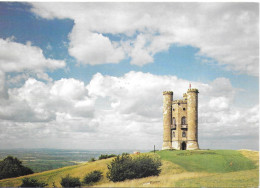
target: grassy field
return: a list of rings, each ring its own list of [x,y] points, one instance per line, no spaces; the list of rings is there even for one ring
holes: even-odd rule
[[[197,151],[160,151],[155,154],[151,153],[148,155],[159,155],[163,162],[161,175],[155,176],[115,183],[111,182],[104,176],[101,181],[94,185],[96,187],[258,187],[259,183],[259,175],[258,171],[259,167],[258,157],[260,152],[245,150],[236,151],[232,150],[199,150]],[[68,174],[75,177],[80,177],[81,181],[87,173],[94,170],[101,170],[105,176],[107,169],[107,164],[111,163],[112,158],[108,159],[72,166],[34,174],[28,176],[47,183],[49,187],[60,186],[60,180]],[[13,178],[2,180],[0,180],[0,187],[13,187],[21,185],[22,176],[17,178]]]
[[[236,169],[239,170],[235,172],[223,173],[216,174],[205,177],[194,178],[182,180],[177,181],[175,185],[178,187],[259,187],[259,152],[255,151],[243,150],[237,151],[242,155],[246,157],[253,162],[256,167],[256,168],[249,170]],[[240,165],[244,167],[246,166],[242,165]]]
[[[159,151],[158,153],[163,160],[167,160],[171,162],[179,165],[187,171],[192,172],[220,172],[220,173],[237,171],[254,169],[257,166],[252,161],[244,156],[240,152],[233,150],[194,150],[192,151],[176,151],[172,152],[166,151]]]

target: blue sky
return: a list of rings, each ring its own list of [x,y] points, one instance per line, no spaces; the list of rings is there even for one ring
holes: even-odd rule
[[[226,114],[241,109],[248,111],[258,107],[259,100],[258,53],[255,48],[258,44],[258,26],[258,18],[256,21],[254,15],[258,14],[257,3],[245,3],[243,7],[238,3],[231,4],[225,3],[217,3],[212,5],[205,3],[185,3],[181,5],[173,2],[169,7],[163,3],[160,10],[153,12],[153,8],[158,5],[150,3],[146,11],[143,4],[105,4],[86,3],[82,6],[77,3],[68,4],[64,3],[57,4],[39,3],[14,3],[0,2],[0,38],[6,42],[6,46],[13,44],[20,44],[29,48],[36,47],[42,51],[42,63],[40,71],[35,61],[35,68],[29,67],[9,70],[7,59],[2,58],[2,74],[5,78],[3,82],[7,93],[16,89],[25,89],[29,79],[34,79],[54,88],[55,84],[65,79],[69,82],[73,78],[78,83],[83,82],[86,88],[85,98],[91,99],[95,109],[101,110],[100,101],[106,102],[111,108],[111,113],[124,113],[119,109],[114,109],[113,105],[124,101],[114,95],[94,93],[98,91],[91,86],[98,81],[98,88],[102,86],[98,79],[105,78],[109,80],[118,79],[117,83],[108,83],[107,88],[111,84],[115,85],[122,81],[126,84],[131,81],[127,80],[127,74],[141,72],[145,76],[152,75],[159,80],[177,78],[179,83],[186,83],[177,93],[185,92],[184,88],[188,88],[188,83],[207,88],[217,86],[223,82],[223,86],[211,90],[218,93],[211,96],[211,92],[202,94],[208,97],[208,101],[202,101],[203,105],[208,106],[217,103],[223,104],[223,108],[217,112]],[[18,123],[24,131],[28,129],[28,124],[33,120],[23,120],[24,124],[15,120],[16,106],[12,115],[1,112],[0,116],[3,120],[3,126],[9,123],[14,124]],[[54,119],[47,121],[43,126],[51,130],[50,124],[55,124],[59,113],[53,109],[40,109],[48,114],[52,112],[56,114]],[[158,15],[165,11],[173,12],[172,19],[166,20],[164,16],[154,19]],[[50,65],[45,65],[45,59],[58,60],[59,65],[54,68]],[[83,120],[87,122],[98,122],[100,117],[95,116]],[[67,115],[75,118],[81,116],[66,111]],[[27,61],[25,57],[19,56],[17,63]],[[14,148],[16,144],[6,140],[4,148],[10,143]],[[179,89],[169,82],[169,89]],[[30,108],[38,104],[27,101]],[[122,20],[115,18],[116,14],[124,16]],[[45,146],[48,142],[41,141],[38,146]],[[214,18],[216,26],[212,26],[210,18]],[[136,121],[134,126],[141,126],[142,122]],[[218,123],[218,127],[225,126],[224,121]],[[26,147],[34,147],[29,144],[24,141]],[[160,136],[156,136],[158,144],[160,143]],[[6,104],[13,103],[6,98]],[[207,12],[208,8],[212,8],[213,12]],[[15,134],[8,133],[3,130],[1,134]],[[195,7],[193,11],[189,12],[190,7]],[[235,119],[234,125],[241,120]],[[156,123],[160,124],[160,115]],[[237,32],[231,31],[237,27]],[[64,147],[62,144],[54,147]],[[253,122],[258,124],[258,119]],[[234,18],[237,22],[231,22]],[[14,77],[17,81],[11,81]],[[138,117],[143,115],[136,113]],[[137,17],[141,18],[134,22]],[[158,103],[158,108],[162,105]],[[93,11],[94,6],[97,10]],[[133,113],[129,111],[128,115]],[[136,103],[137,106],[142,104]],[[41,76],[37,76],[40,72]]]

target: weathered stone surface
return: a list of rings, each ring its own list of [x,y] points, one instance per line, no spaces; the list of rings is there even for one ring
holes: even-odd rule
[[[189,89],[187,93],[187,108],[188,106],[187,112],[188,128],[189,126],[188,135],[187,148],[188,150],[199,149],[198,142],[198,90],[196,89]]]
[[[162,149],[175,149],[179,150],[184,149],[190,150],[199,149],[198,142],[198,93],[199,93],[197,89],[188,89],[187,93],[183,93],[183,99],[179,100],[173,100],[173,91],[167,91],[163,92],[164,99],[163,102],[163,127],[164,131],[163,136],[163,145]]]
[[[163,150],[166,149],[172,149],[171,144],[171,133],[172,115],[172,106],[173,92],[169,91],[165,91],[164,93],[163,91],[163,130],[164,128],[163,135]]]

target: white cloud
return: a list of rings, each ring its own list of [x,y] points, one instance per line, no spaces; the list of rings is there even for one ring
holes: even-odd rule
[[[47,70],[51,70],[51,71],[56,69],[65,67],[65,62],[61,60],[57,60],[45,58],[42,51],[39,47],[33,46],[28,41],[27,44],[23,44],[19,43],[13,41],[14,37],[12,37],[5,40],[0,38],[0,84],[1,82],[0,91],[0,97],[7,97],[7,84],[16,84],[20,82],[20,81],[29,77],[29,75],[34,76],[40,79],[48,81],[53,81],[45,72]],[[9,80],[6,80],[6,73],[16,73],[16,76],[7,76]]]
[[[0,70],[4,72],[20,72],[24,71],[29,70],[36,72],[42,72],[42,70],[54,70],[58,68],[61,68],[65,66],[65,62],[60,60],[46,59],[43,54],[42,50],[39,47],[33,46],[29,43],[25,45],[20,43],[14,42],[9,39],[4,40],[0,38]]]
[[[54,82],[46,83],[29,78],[22,87],[9,89],[9,99],[1,100],[0,111],[1,125],[0,139],[2,143],[19,146],[15,141],[20,139],[20,143],[28,147],[33,146],[27,140],[31,139],[41,147],[50,144],[54,147],[95,149],[143,149],[152,148],[154,144],[159,149],[162,143],[162,91],[167,90],[174,90],[174,99],[182,98],[182,94],[187,91],[189,81],[180,79],[175,76],[162,76],[132,71],[120,77],[114,77],[97,73],[87,85],[77,79],[62,79]],[[235,141],[243,142],[243,148],[256,149],[258,142],[258,105],[248,108],[239,108],[233,105],[233,99],[236,94],[237,89],[232,86],[227,78],[218,78],[210,83],[193,82],[191,86],[199,89],[199,141],[201,148],[239,148]]]
[[[189,45],[199,48],[198,55],[206,56],[215,59],[220,65],[224,65],[227,69],[241,73],[258,76],[258,43],[259,39],[258,20],[258,7],[256,3],[101,3],[33,3],[32,11],[41,17],[49,19],[58,18],[69,18],[73,19],[75,24],[70,35],[70,45],[69,50],[70,54],[83,63],[90,64],[113,63],[117,63],[127,56],[131,57],[131,64],[142,65],[153,62],[153,56],[157,53],[168,49],[172,44]],[[119,38],[119,40],[110,40],[105,34],[111,34]]]
[[[141,66],[148,63],[152,63],[153,62],[153,58],[149,52],[146,46],[148,41],[147,37],[146,37],[142,35],[138,35],[138,36],[135,42],[134,41],[134,45],[129,54],[132,58],[131,62],[129,63]]]
[[[109,39],[109,38],[97,33],[92,33],[87,31],[85,32],[79,29],[78,30],[76,26],[75,27],[70,35],[70,38],[71,42],[69,47],[69,51],[70,55],[76,57],[78,61],[82,62],[84,64],[90,64],[92,65],[108,63],[117,63],[124,58],[125,55],[123,50],[122,47],[116,47],[119,45],[116,43],[112,43]]]
[[[9,98],[7,99],[2,98],[0,108],[0,118],[20,122],[46,122],[55,121],[58,114],[63,113],[78,118],[91,117],[93,116],[94,102],[87,95],[87,91],[85,87],[83,82],[73,79],[62,79],[48,84],[38,81],[33,78],[29,78],[22,87],[10,89],[8,90]]]

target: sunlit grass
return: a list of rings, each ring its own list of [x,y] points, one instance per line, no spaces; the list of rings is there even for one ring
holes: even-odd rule
[[[106,160],[102,160],[93,162],[85,163],[78,165],[52,170],[25,176],[17,177],[18,178],[12,178],[1,180],[0,181],[0,187],[16,187],[20,185],[21,185],[23,177],[30,177],[46,183],[48,184],[48,187],[53,187],[54,184],[57,187],[61,187],[60,182],[62,177],[64,177],[68,174],[69,174],[74,177],[80,177],[81,180],[83,180],[84,176],[88,173],[94,170],[101,170],[105,174],[107,171],[107,164],[113,159],[104,159]],[[100,183],[104,183],[109,181],[105,178],[102,178],[100,182]]]
[[[175,150],[171,151],[161,151],[157,152],[163,160],[167,160],[174,163],[179,165],[188,171],[193,172],[209,172],[213,173],[218,172],[224,173],[225,172],[231,172],[235,171],[248,170],[256,168],[256,165],[249,159],[242,155],[239,151],[233,150],[202,150],[182,151],[178,151]]]
[[[258,169],[259,163],[258,159],[259,155],[258,151],[242,150],[237,151],[231,150],[199,150],[197,151],[160,151],[154,154],[150,153],[144,154],[147,155],[161,157],[162,161],[161,174],[158,176],[154,176],[138,179],[124,181],[115,183],[110,181],[106,178],[107,166],[114,158],[105,159],[62,168],[34,174],[25,176],[34,178],[42,182],[48,183],[48,187],[61,187],[60,182],[62,177],[65,177],[68,173],[73,177],[79,177],[81,182],[86,174],[94,170],[100,170],[103,174],[103,178],[97,183],[93,185],[96,187],[257,187],[259,184],[259,174]],[[23,176],[22,177],[14,178],[0,180],[0,187],[16,187],[21,185]],[[133,155],[133,157],[137,157],[139,155]]]
[[[256,168],[251,170],[248,170],[233,172],[216,174],[206,177],[193,178],[184,180],[181,180],[177,181],[175,185],[178,187],[258,187],[259,185],[259,152],[257,151],[243,150],[239,150],[240,153],[244,156],[251,160],[255,164]]]
[[[111,182],[95,185],[95,187],[171,187],[175,186],[175,182],[181,179],[186,178],[192,178],[211,175],[209,174],[211,173],[201,173],[187,172],[182,168],[178,165],[172,163],[168,161],[163,161],[162,170],[160,175],[158,176],[154,176],[143,178],[130,180],[126,180],[122,182]]]

